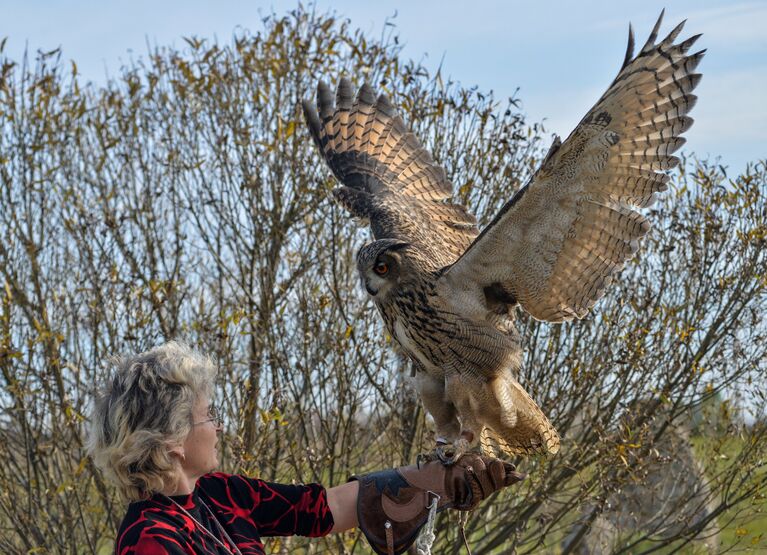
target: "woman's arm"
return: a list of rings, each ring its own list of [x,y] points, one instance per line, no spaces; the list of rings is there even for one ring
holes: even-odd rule
[[[327,490],[327,500],[330,511],[333,517],[334,523],[331,533],[337,533],[345,531],[358,526],[357,505],[357,501],[359,489],[359,482],[356,480],[331,488]]]

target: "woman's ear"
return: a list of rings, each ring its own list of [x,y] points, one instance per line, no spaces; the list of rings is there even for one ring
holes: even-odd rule
[[[185,462],[185,456],[184,449],[182,445],[170,446],[168,451],[170,456],[175,458],[182,463]]]

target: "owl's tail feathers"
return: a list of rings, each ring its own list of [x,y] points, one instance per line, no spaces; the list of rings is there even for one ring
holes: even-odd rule
[[[491,385],[493,392],[501,407],[501,412],[498,418],[491,422],[492,427],[485,426],[480,434],[480,444],[483,450],[491,453],[512,456],[522,454],[556,454],[560,448],[560,439],[556,430],[535,402],[516,380],[509,378],[505,379],[496,379]]]

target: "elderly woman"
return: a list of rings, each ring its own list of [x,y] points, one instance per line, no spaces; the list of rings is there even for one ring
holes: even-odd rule
[[[181,343],[171,342],[150,351],[122,359],[94,409],[90,449],[96,463],[130,503],[117,535],[115,553],[125,554],[237,553],[264,554],[261,536],[299,535],[317,537],[359,526],[377,553],[400,554],[413,543],[421,526],[426,522],[430,507],[470,510],[489,494],[522,479],[511,464],[475,455],[466,455],[449,468],[436,461],[357,477],[345,484],[327,489],[318,484],[294,485],[270,483],[250,477],[214,472],[219,463],[217,443],[223,423],[210,403],[216,371],[210,360]]]

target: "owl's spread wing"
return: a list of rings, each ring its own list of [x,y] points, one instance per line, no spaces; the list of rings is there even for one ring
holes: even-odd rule
[[[471,287],[509,303],[517,302],[535,318],[553,322],[582,318],[602,295],[614,276],[638,249],[638,240],[648,232],[650,226],[646,219],[632,208],[651,205],[654,194],[666,190],[669,177],[662,172],[677,165],[678,159],[671,155],[686,141],[679,136],[694,122],[687,114],[697,99],[692,93],[701,78],[694,71],[705,51],[687,56],[687,52],[700,35],[674,45],[684,21],[659,43],[654,43],[663,17],[662,13],[649,38],[637,56],[633,57],[633,32],[629,29],[629,44],[622,68],[606,92],[561,145],[557,140],[531,181],[509,201],[463,255],[442,277],[455,290]]]
[[[341,78],[334,101],[328,86],[320,81],[317,91],[317,109],[306,99],[303,103],[303,110],[311,134],[326,161],[342,186],[334,190],[335,196],[347,210],[357,217],[368,219],[376,239],[395,238],[416,245],[431,257],[437,268],[452,263],[466,250],[478,233],[475,219],[463,205],[449,203],[453,188],[445,173],[406,125],[385,95],[376,96],[368,84],[362,86],[354,99],[350,80]]]

